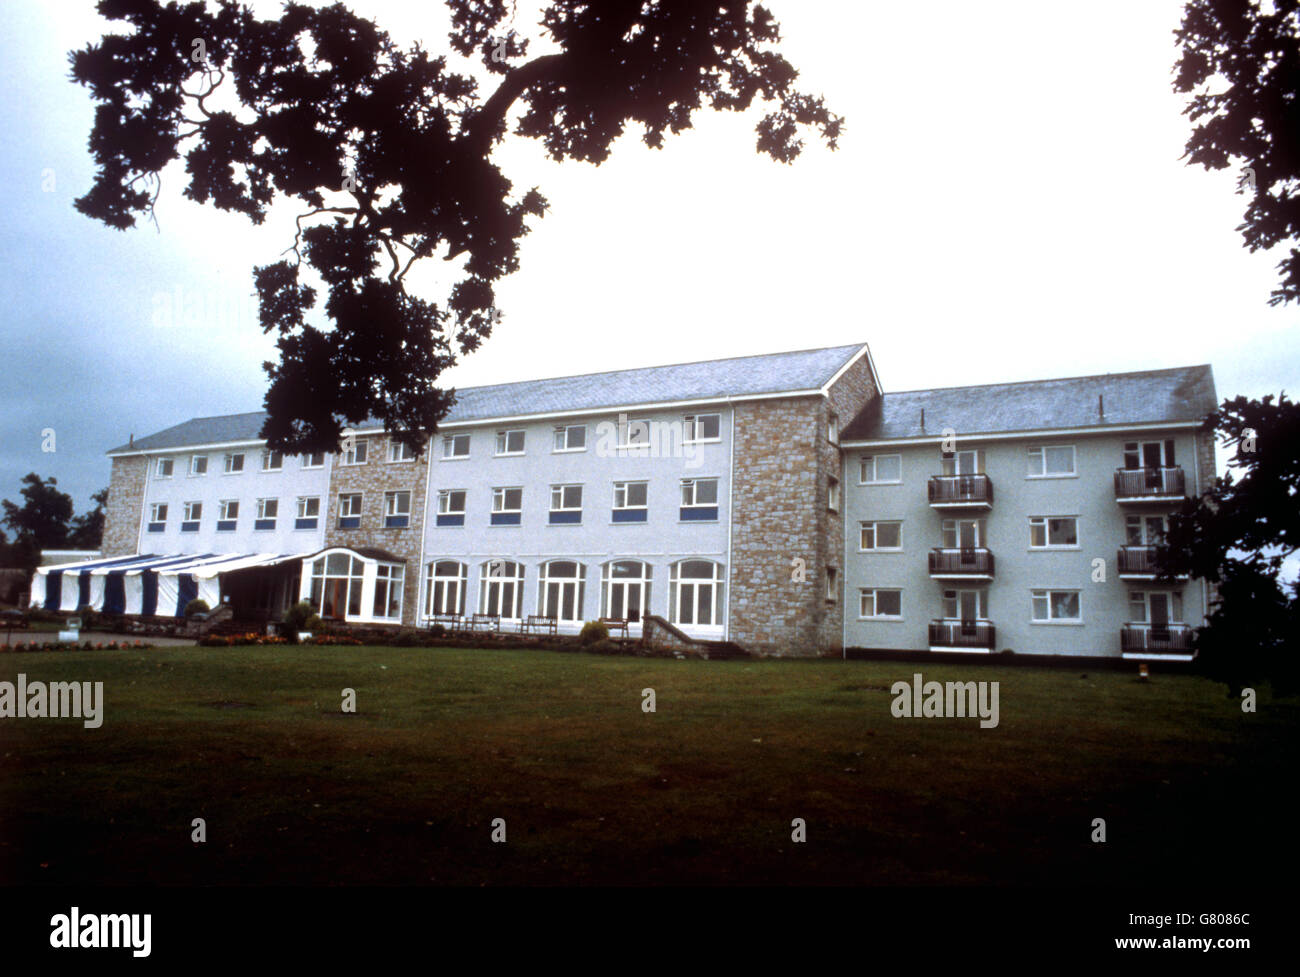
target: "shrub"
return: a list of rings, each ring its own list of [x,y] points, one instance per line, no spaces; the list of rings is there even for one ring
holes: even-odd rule
[[[405,628],[398,631],[391,641],[391,645],[397,647],[413,647],[420,644],[420,635],[414,630]]]
[[[288,643],[297,643],[297,636],[300,631],[316,631],[322,629],[323,623],[310,602],[306,601],[300,601],[289,608],[282,621],[284,635]]]
[[[608,627],[601,621],[589,621],[584,624],[579,636],[581,644],[586,645],[595,644],[609,639]]]
[[[184,611],[184,617],[188,619],[199,613],[206,613],[210,612],[210,608],[206,601],[199,598],[195,598],[186,604]]]

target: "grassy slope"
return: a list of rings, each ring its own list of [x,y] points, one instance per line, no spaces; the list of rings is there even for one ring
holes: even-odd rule
[[[0,680],[103,680],[105,724],[93,731],[72,720],[0,720],[0,882],[325,883],[800,883],[1247,884],[1296,867],[1290,826],[1282,804],[1300,705],[1262,695],[1259,713],[1248,716],[1215,685],[1198,678],[1158,675],[1145,685],[1126,673],[821,661],[683,662],[540,652],[371,648],[172,648],[135,652],[34,653],[0,656]],[[920,669],[927,679],[999,680],[1001,725],[985,730],[974,720],[898,720],[891,717],[889,685]],[[489,822],[506,818],[509,843],[491,845]],[[1107,819],[1108,844],[1088,841],[1093,817]],[[344,686],[358,690],[358,714],[338,710]],[[189,842],[193,817],[207,818],[207,844]],[[808,843],[791,844],[790,821],[807,819]],[[644,687],[657,691],[657,714],[639,708]]]

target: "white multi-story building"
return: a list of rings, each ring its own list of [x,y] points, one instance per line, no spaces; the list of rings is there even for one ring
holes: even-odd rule
[[[349,430],[339,454],[297,458],[265,450],[261,413],[199,418],[114,449],[103,559],[43,570],[32,599],[49,607],[97,606],[116,613],[179,614],[192,596],[229,603],[240,620],[273,619],[298,598],[311,601],[324,616],[351,624],[419,624],[480,615],[513,629],[536,615],[568,633],[599,617],[627,620],[634,635],[648,615],[693,639],[727,640],[765,654],[816,654],[851,648],[1070,655],[1183,656],[1189,627],[1204,619],[1207,595],[1201,581],[1157,582],[1152,557],[1169,511],[1213,479],[1213,443],[1199,422],[1216,404],[1209,367],[884,394],[865,344],[466,389],[418,459],[375,424]]]

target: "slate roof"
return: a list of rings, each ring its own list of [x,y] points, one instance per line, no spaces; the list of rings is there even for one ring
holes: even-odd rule
[[[854,345],[625,370],[457,389],[455,403],[444,423],[646,404],[743,397],[822,388],[864,345]],[[196,445],[258,440],[266,412],[259,411],[241,414],[196,418],[112,449],[110,453],[165,449]]]
[[[874,400],[841,431],[841,442],[941,436],[946,427],[964,435],[1070,428],[1107,427],[1160,422],[1198,421],[1216,408],[1217,402],[1211,366],[1201,365],[1168,369],[1035,381],[885,393]],[[1104,414],[1099,414],[1099,395]]]

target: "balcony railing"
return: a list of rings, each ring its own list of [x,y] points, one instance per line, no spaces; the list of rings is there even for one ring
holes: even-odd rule
[[[930,478],[928,484],[928,496],[930,505],[938,507],[991,507],[993,499],[993,490],[990,478],[984,474],[937,475]]]
[[[969,547],[947,548],[942,547],[932,549],[929,554],[929,572],[931,576],[960,578],[964,577],[979,578],[992,578],[994,570],[994,557],[989,549],[981,547]]]
[[[1118,469],[1114,475],[1116,497],[1119,502],[1154,500],[1179,499],[1186,497],[1185,475],[1181,466],[1132,469]]]
[[[1124,654],[1170,654],[1191,655],[1193,650],[1193,629],[1185,624],[1169,623],[1164,625],[1145,623],[1128,623],[1121,628],[1121,649]]]
[[[992,651],[995,646],[996,634],[994,624],[985,620],[962,620],[936,619],[929,624],[929,644],[932,650],[950,648]]]

